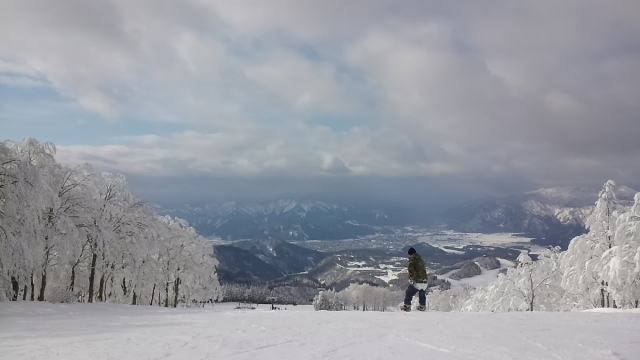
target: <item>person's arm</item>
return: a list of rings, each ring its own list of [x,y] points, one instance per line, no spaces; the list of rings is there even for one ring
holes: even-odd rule
[[[425,280],[424,278],[425,283],[428,283],[429,275],[429,274],[424,263],[425,262],[421,260],[421,264],[420,264],[422,268],[423,270],[424,268]]]
[[[410,256],[409,259],[408,269],[409,275],[409,279],[410,281],[414,279],[415,273],[415,258],[414,256]]]

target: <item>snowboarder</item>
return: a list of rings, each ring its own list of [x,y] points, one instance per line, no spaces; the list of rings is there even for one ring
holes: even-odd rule
[[[428,278],[423,260],[412,246],[408,251],[409,259],[408,263],[409,283],[406,293],[403,306],[400,309],[404,311],[411,311],[411,301],[417,292],[419,295],[419,305],[417,309],[420,311],[426,311],[426,293]]]

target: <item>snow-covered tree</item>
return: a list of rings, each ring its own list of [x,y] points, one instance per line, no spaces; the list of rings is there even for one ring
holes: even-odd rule
[[[614,236],[615,240],[614,246],[603,254],[602,261],[602,277],[608,285],[607,289],[612,295],[615,306],[626,307],[633,307],[637,308],[640,297],[640,193],[635,195],[634,204],[628,212],[624,213],[618,218],[616,231]]]
[[[518,257],[516,267],[508,269],[506,274],[499,275],[497,280],[472,292],[470,298],[464,302],[461,308],[464,311],[513,311],[556,310],[560,308],[564,292],[561,286],[561,275],[559,271],[562,255],[558,248],[543,251],[536,262],[524,252]]]
[[[6,141],[0,144],[0,299],[18,300],[83,301],[109,301],[136,304],[152,304],[157,294],[165,304],[191,303],[218,299],[220,295],[211,242],[199,236],[184,220],[159,217],[127,189],[125,176],[105,173],[100,175],[87,165],[72,169],[60,165],[54,160],[55,146],[48,143],[42,144],[33,139],[27,139],[19,143]],[[165,290],[164,298],[160,293]]]
[[[374,286],[367,284],[352,284],[348,287],[338,292],[331,290],[322,292],[315,298],[314,303],[316,310],[351,310],[374,311],[386,311],[390,308],[398,304],[403,298],[403,293],[386,288]]]
[[[58,239],[56,232],[56,216],[53,212],[52,207],[55,194],[50,185],[51,169],[55,164],[53,157],[56,147],[49,143],[41,144],[33,139],[29,138],[20,143],[4,142],[4,147],[8,149],[10,160],[3,162],[4,184],[2,222],[6,237],[3,246],[4,258],[2,262],[5,278],[10,278],[11,287],[14,291],[12,298],[16,297],[16,288],[20,289],[20,284],[29,278],[31,282],[31,298],[35,298],[35,291],[38,291],[37,298],[43,301],[47,283],[47,271],[57,260],[55,245]]]
[[[345,306],[340,300],[337,293],[332,290],[327,290],[319,293],[314,300],[314,309],[319,310],[338,311],[345,310]]]
[[[429,310],[442,311],[448,312],[457,310],[461,308],[463,304],[469,297],[472,290],[472,287],[464,284],[460,287],[456,287],[444,290],[438,288],[431,291],[427,297],[427,305]]]
[[[589,231],[587,234],[574,238],[570,243],[562,264],[563,279],[561,284],[567,291],[567,295],[575,308],[606,306],[607,282],[602,278],[603,264],[603,255],[616,245],[615,231],[617,218],[619,214],[619,207],[614,190],[616,183],[610,180],[604,185],[592,214],[587,220],[586,224]]]

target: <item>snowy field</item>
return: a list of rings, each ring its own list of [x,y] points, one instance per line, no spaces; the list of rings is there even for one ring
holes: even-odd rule
[[[468,245],[499,246],[512,245],[514,244],[527,245],[531,242],[532,238],[528,237],[524,237],[518,234],[510,233],[495,233],[491,234],[475,233],[461,233],[450,230],[446,230],[435,234],[431,234],[419,237],[418,240],[422,242],[426,242],[434,246],[439,246],[462,247]]]
[[[170,309],[151,307],[102,304],[83,304],[13,303],[0,303],[0,359],[261,359],[446,359],[612,359],[640,359],[640,313],[622,312],[597,313],[587,312],[559,313],[488,313],[314,312],[310,306],[287,307],[286,311],[269,311],[266,305],[254,310],[233,310],[234,304],[220,304],[202,309]]]

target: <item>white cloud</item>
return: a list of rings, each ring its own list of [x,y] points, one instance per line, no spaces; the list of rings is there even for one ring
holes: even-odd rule
[[[295,177],[314,176],[372,176],[394,177],[431,175],[443,173],[455,173],[461,171],[454,166],[415,155],[416,145],[408,142],[406,137],[388,130],[376,132],[362,128],[337,133],[326,127],[311,127],[300,124],[294,129],[290,129],[284,134],[264,128],[240,133],[200,133],[192,131],[171,134],[165,137],[154,135],[130,136],[123,139],[128,145],[106,146],[59,146],[58,159],[65,164],[74,165],[88,162],[111,171],[158,176],[181,176],[203,174],[253,177],[284,175]]]
[[[640,111],[640,9],[637,1],[593,2],[508,1],[459,3],[436,1],[410,1],[392,5],[386,1],[330,1],[278,0],[274,2],[234,0],[138,1],[9,0],[0,13],[0,83],[6,86],[48,86],[112,123],[143,119],[154,129],[158,123],[180,124],[185,130],[115,138],[113,146],[88,146],[79,138],[77,146],[61,146],[60,158],[71,164],[87,160],[113,170],[147,174],[233,174],[238,177],[261,177],[277,173],[298,176],[414,178],[418,177],[524,178],[541,183],[598,178],[608,172],[637,175],[637,124]]]
[[[290,51],[280,51],[270,55],[260,63],[256,65],[248,66],[245,71],[248,78],[287,101],[289,106],[301,110],[314,109],[326,112],[347,109],[351,102],[345,89],[341,87],[335,67],[331,64],[311,61]]]
[[[0,84],[11,86],[21,87],[25,88],[36,87],[47,87],[50,85],[46,82],[41,80],[33,79],[28,77],[16,76],[6,76],[0,74]]]

